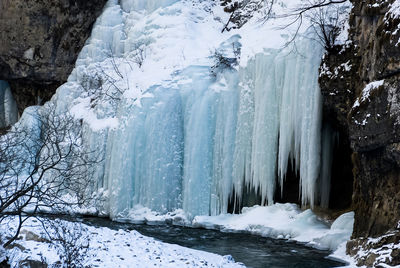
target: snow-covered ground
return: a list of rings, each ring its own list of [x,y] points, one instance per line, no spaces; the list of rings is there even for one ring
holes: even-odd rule
[[[85,256],[82,260],[83,265],[89,265],[92,267],[202,267],[242,267],[242,264],[234,262],[231,256],[222,256],[206,252],[191,249],[171,244],[160,242],[148,237],[141,235],[138,231],[120,230],[116,231],[108,228],[96,228],[82,224],[79,230],[80,237],[77,237],[76,246],[89,240],[89,246],[86,252],[80,257]],[[26,224],[21,233],[20,239],[16,241],[17,246],[7,252],[11,267],[21,267],[21,263],[27,259],[41,261],[45,260],[51,267],[57,263],[60,259],[60,247],[57,247],[58,243],[50,244],[45,240],[50,240],[48,236],[43,230],[41,222],[32,218]],[[75,236],[72,232],[76,230],[78,223],[74,223],[63,221],[58,221],[65,227],[66,235]],[[1,225],[0,229],[3,234],[8,230],[4,230],[5,225]],[[49,228],[48,231],[52,235],[55,231]]]
[[[345,261],[351,267],[355,267],[355,261],[345,254],[347,240],[349,240],[353,229],[354,212],[345,213],[335,220],[331,226],[316,216],[310,209],[302,211],[294,204],[276,204],[268,207],[256,206],[243,209],[242,214],[224,214],[217,216],[197,216],[190,222],[181,211],[164,215],[159,215],[146,209],[137,207],[136,214],[132,216],[130,221],[157,224],[163,222],[194,227],[214,229],[226,232],[246,232],[258,235],[280,239],[286,239],[304,243],[309,246],[321,249],[328,249],[334,251],[330,257]],[[114,230],[104,227],[98,228],[82,224],[84,231],[81,236],[91,239],[84,263],[99,267],[206,267],[238,267],[242,265],[234,263],[229,256],[222,257],[218,255],[190,249],[157,241],[153,239],[142,235],[136,231]],[[48,237],[39,221],[31,219],[23,228],[21,239],[17,241],[18,247],[14,247],[8,253],[12,267],[17,267],[20,261],[26,259],[40,260],[43,255],[48,263],[55,263],[59,260],[57,248],[45,242]],[[16,225],[15,221],[0,227],[0,233],[12,232]],[[75,232],[73,223],[61,221],[66,227],[66,232]],[[43,239],[36,238],[32,240],[32,232]]]

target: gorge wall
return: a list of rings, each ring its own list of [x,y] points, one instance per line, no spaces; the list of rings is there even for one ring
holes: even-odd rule
[[[352,1],[353,7],[350,18],[349,39],[345,45],[336,47],[326,55],[321,65],[320,74],[320,84],[324,102],[325,120],[329,121],[341,134],[344,139],[343,145],[350,146],[354,180],[353,201],[353,208],[355,212],[355,221],[353,238],[366,237],[375,237],[397,230],[400,217],[400,140],[399,134],[400,112],[399,100],[400,86],[400,57],[399,42],[400,34],[399,30],[398,4],[393,1]],[[348,243],[348,253],[356,254],[355,248],[359,247],[360,241],[353,241]],[[359,264],[373,265],[375,257],[370,257],[369,261],[363,260]],[[399,242],[391,236],[390,240],[381,244]],[[400,263],[396,256],[391,263],[396,265]]]
[[[93,1],[81,0],[63,0],[59,1],[45,0],[1,0],[0,5],[0,80],[6,80],[10,85],[18,106],[20,114],[25,107],[49,100],[54,93],[57,87],[66,81],[75,64],[77,56],[90,34],[92,25],[103,9],[106,0]]]

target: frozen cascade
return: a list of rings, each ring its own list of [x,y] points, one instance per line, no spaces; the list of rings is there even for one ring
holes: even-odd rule
[[[215,82],[210,76],[209,67],[193,66],[182,71],[169,88],[157,87],[148,91],[153,96],[142,101],[142,106],[128,112],[128,125],[114,134],[108,177],[113,179],[110,185],[113,200],[111,206],[117,210],[111,214],[116,215],[126,209],[138,204],[163,213],[181,208],[190,216],[226,213],[233,190],[245,187],[251,187],[259,193],[266,204],[272,204],[276,186],[277,166],[282,184],[290,157],[299,164],[303,202],[313,204],[319,172],[321,112],[319,89],[317,83],[317,70],[319,63],[318,57],[307,57],[282,51],[271,51],[269,55],[259,54],[239,71],[229,71],[219,74]],[[305,40],[299,47],[305,51],[316,44]],[[242,192],[236,190],[236,198],[240,201]],[[191,83],[183,84],[178,83],[189,79]],[[127,139],[128,145],[120,142]]]
[[[153,210],[165,213],[181,207],[181,184],[183,159],[182,154],[183,144],[182,107],[180,98],[176,90],[167,90],[163,88],[152,89],[153,98],[146,98],[142,103],[141,109],[134,106],[133,110],[127,109],[128,122],[125,127],[114,132],[109,140],[112,142],[110,151],[111,159],[108,167],[109,187],[111,191],[111,215],[116,216],[126,209],[131,207],[135,204],[140,204]],[[125,139],[127,143],[120,142]]]
[[[300,188],[302,204],[308,203],[312,206],[317,203],[316,196],[316,185],[320,169],[320,140],[322,107],[321,98],[318,82],[318,67],[323,52],[319,45],[311,41],[304,41],[300,46],[299,53],[294,56],[284,56],[281,63],[277,63],[285,69],[278,71],[286,74],[282,79],[282,95],[280,121],[280,131],[278,165],[280,181],[282,187],[289,159],[296,163],[300,176]],[[313,55],[307,54],[306,51],[313,51]]]
[[[272,205],[275,191],[277,167],[282,192],[289,159],[296,163],[301,177],[301,195],[303,204],[309,203],[313,206],[317,181],[319,174],[321,111],[321,98],[317,78],[317,69],[323,49],[318,50],[318,56],[304,56],[300,53],[292,53],[288,50],[271,50],[267,55],[263,54],[256,55],[255,59],[250,61],[246,68],[242,69],[241,96],[243,104],[239,109],[238,136],[235,146],[235,171],[233,175],[237,195],[240,201],[243,187],[243,183],[260,192],[263,202]],[[301,51],[310,51],[319,46],[308,40],[304,40],[296,47]]]
[[[11,125],[18,121],[18,111],[16,103],[12,95],[9,85],[6,81],[1,81],[0,79],[0,128],[3,128]]]
[[[88,149],[100,152],[105,160],[103,164],[95,167],[96,191],[103,201],[98,209],[114,218],[127,218],[141,206],[163,214],[181,209],[191,218],[197,215],[216,215],[227,212],[230,204],[240,202],[246,190],[252,190],[262,197],[263,206],[273,204],[277,186],[282,191],[289,160],[295,163],[300,176],[301,199],[303,204],[318,205],[325,196],[318,193],[330,189],[319,186],[321,147],[321,98],[318,86],[318,69],[323,50],[313,38],[299,38],[296,43],[297,53],[290,47],[283,49],[278,45],[267,46],[249,53],[245,38],[248,31],[221,34],[220,21],[210,10],[214,7],[207,1],[191,2],[171,0],[158,1],[130,0],[110,0],[94,26],[91,37],[81,52],[67,83],[60,87],[52,100],[60,113],[68,111],[83,122],[85,144]],[[233,66],[215,67],[217,54],[222,55]],[[122,94],[112,99],[92,92],[105,89],[107,94]],[[237,54],[242,46],[246,49],[239,60]],[[107,77],[101,81],[97,77]]]
[[[251,161],[249,165],[250,170],[249,177],[245,177],[245,174],[235,174],[234,180],[236,184],[241,184],[244,177],[245,185],[251,187],[260,192],[262,199],[262,205],[267,199],[267,204],[272,204],[275,189],[276,169],[276,162],[279,128],[279,113],[280,91],[276,89],[280,81],[274,70],[274,60],[276,56],[276,52],[267,56],[262,54],[256,55],[255,59],[250,61],[245,69],[240,71],[245,73],[242,83],[246,85],[245,89],[247,92],[249,86],[252,96],[252,104],[254,107],[254,113],[248,118],[242,116],[243,120],[252,121],[253,128],[251,136],[241,137],[240,143],[247,139],[251,139],[245,144],[251,144]],[[246,150],[241,148],[241,143],[236,144],[237,151],[245,152]],[[236,156],[235,159],[239,159],[246,156]],[[240,200],[241,194],[238,190],[237,194]],[[245,111],[250,108],[244,106]],[[240,165],[240,163],[236,163],[233,165]],[[238,114],[242,114],[241,110]],[[239,125],[243,124],[239,121]]]

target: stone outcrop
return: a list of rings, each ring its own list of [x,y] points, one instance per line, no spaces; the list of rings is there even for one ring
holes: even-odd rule
[[[400,37],[400,19],[390,12],[393,1],[382,1],[374,0],[360,1],[352,0],[353,7],[350,19],[349,41],[345,45],[336,47],[326,55],[321,65],[320,74],[320,83],[324,101],[325,118],[345,137],[352,152],[352,159],[354,183],[353,198],[353,208],[356,212],[353,238],[381,236],[390,230],[395,230],[400,220],[400,48],[398,44]]]
[[[74,66],[77,56],[90,34],[92,25],[103,9],[106,0],[61,0],[57,1],[49,0],[0,0],[0,80],[8,81],[18,104],[20,113],[27,106],[48,100],[60,84],[64,83]]]
[[[378,264],[383,263],[390,265],[390,267],[400,267],[400,234],[399,230],[394,230],[387,233],[378,238],[369,239],[367,238],[361,238],[352,240],[347,243],[347,251],[350,255],[354,256],[357,261],[357,265],[361,266],[374,267],[385,267]]]

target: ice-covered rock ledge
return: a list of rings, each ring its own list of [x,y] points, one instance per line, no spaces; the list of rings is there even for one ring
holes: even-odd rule
[[[267,237],[295,240],[320,249],[325,249],[336,250],[341,243],[349,240],[353,228],[354,216],[353,212],[346,213],[337,218],[330,227],[327,223],[320,219],[309,209],[302,211],[294,204],[281,204],[277,203],[272,206],[256,206],[242,209],[242,214],[224,214],[217,216],[199,216],[195,217],[192,223],[193,227],[216,228],[226,232],[238,232],[243,231]]]

